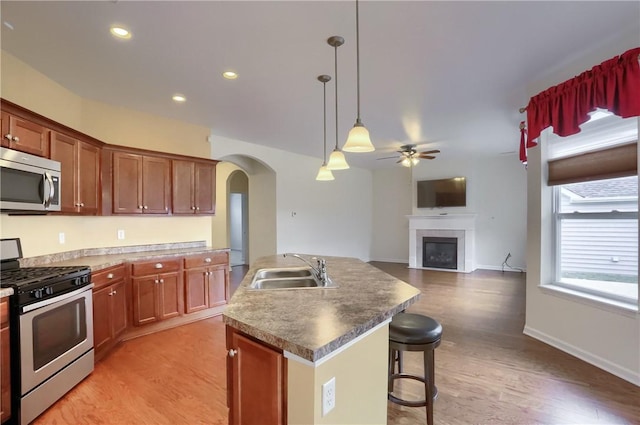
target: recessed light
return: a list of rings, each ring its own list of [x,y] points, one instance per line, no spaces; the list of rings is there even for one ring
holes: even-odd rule
[[[232,80],[238,78],[238,74],[232,71],[226,71],[222,74],[224,78]]]
[[[186,101],[186,97],[182,95],[178,94],[177,94],[172,97],[172,98],[175,102],[182,103]]]
[[[110,27],[110,31],[112,35],[118,38],[123,39],[130,39],[131,35],[130,31],[123,27],[118,25],[114,25]]]

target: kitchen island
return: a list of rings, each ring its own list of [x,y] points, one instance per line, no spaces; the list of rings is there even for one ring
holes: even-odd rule
[[[228,380],[230,423],[248,423],[252,414],[291,424],[386,423],[387,389],[388,325],[393,315],[405,309],[418,299],[420,292],[415,288],[358,259],[337,257],[325,257],[329,277],[339,287],[330,289],[253,290],[249,287],[255,273],[263,268],[304,266],[300,259],[280,255],[260,258],[251,267],[223,314],[223,320],[227,326]],[[333,378],[335,387],[332,392],[335,399],[331,411],[323,412],[322,386]],[[265,400],[266,410],[276,408],[281,410],[272,416],[258,407]],[[263,362],[253,370],[249,360]],[[252,376],[243,376],[243,371],[252,371]]]

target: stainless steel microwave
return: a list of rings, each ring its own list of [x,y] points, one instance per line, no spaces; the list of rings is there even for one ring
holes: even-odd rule
[[[60,194],[61,164],[56,161],[9,149],[0,147],[0,210],[5,211],[29,211],[36,212],[61,211]]]

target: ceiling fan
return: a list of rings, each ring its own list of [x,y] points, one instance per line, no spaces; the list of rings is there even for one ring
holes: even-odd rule
[[[399,155],[388,157],[378,158],[378,160],[391,159],[398,159],[395,163],[401,163],[404,167],[409,167],[417,165],[420,159],[436,159],[434,155],[441,152],[438,150],[431,150],[419,152],[416,148],[416,144],[405,144],[400,147],[398,151]]]

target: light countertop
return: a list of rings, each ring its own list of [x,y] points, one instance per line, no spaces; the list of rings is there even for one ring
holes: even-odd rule
[[[356,258],[326,257],[328,275],[339,288],[331,289],[255,290],[247,289],[255,273],[259,268],[305,266],[300,260],[292,257],[270,256],[260,258],[253,264],[229,303],[223,315],[224,323],[269,344],[313,362],[317,361],[413,304],[419,298],[420,290]]]

